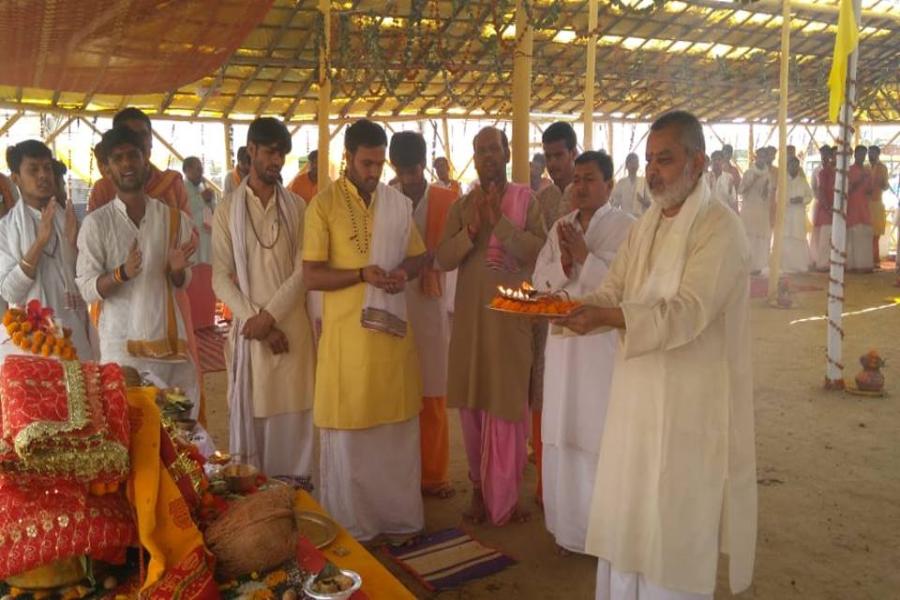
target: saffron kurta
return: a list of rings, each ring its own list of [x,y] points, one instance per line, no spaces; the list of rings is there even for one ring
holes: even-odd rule
[[[307,313],[305,288],[302,276],[303,213],[306,204],[288,192],[289,200],[296,203],[299,219],[295,231],[287,231],[272,198],[266,206],[247,187],[247,221],[245,225],[246,252],[250,292],[248,296],[243,294],[235,282],[235,272],[231,220],[233,197],[245,187],[240,185],[234,193],[224,198],[215,211],[213,241],[213,287],[217,297],[228,305],[237,319],[244,322],[264,309],[274,317],[276,327],[288,337],[289,352],[275,355],[264,341],[250,340],[251,390],[255,418],[264,418],[311,409],[313,405],[315,358],[311,325]],[[240,334],[232,327],[226,349],[226,364],[230,365],[236,336]],[[253,227],[267,246],[278,237],[272,249],[263,248],[255,236]]]
[[[846,266],[847,270],[869,271],[874,267],[872,247],[873,230],[869,208],[869,201],[871,193],[871,179],[869,171],[865,166],[854,164],[849,167],[847,174],[848,184],[847,209],[846,213],[847,235],[847,261]]]
[[[870,213],[873,229],[873,234],[877,236],[884,235],[886,230],[886,218],[885,207],[883,203],[883,193],[889,186],[887,166],[883,163],[879,162],[869,168],[871,180]]]
[[[575,552],[583,552],[598,454],[603,431],[614,357],[619,341],[616,332],[604,332],[581,336],[563,336],[559,327],[552,327],[546,346],[546,367],[543,385],[542,438],[543,444],[543,501],[545,521],[557,544]],[[589,253],[583,265],[574,264],[568,276],[562,268],[557,227],[559,222],[577,223],[577,211],[571,212],[554,225],[537,260],[533,279],[535,288],[542,291],[565,290],[573,299],[589,294],[601,284],[616,253],[634,221],[632,216],[606,203],[594,213],[584,234]]]
[[[315,423],[319,428],[360,429],[404,421],[418,415],[421,408],[421,384],[417,357],[412,335],[401,338],[363,328],[360,320],[367,285],[360,283],[343,289],[323,292],[323,331],[318,350],[315,397]],[[338,180],[318,193],[305,212],[303,261],[327,262],[331,268],[357,270],[370,264],[369,256],[374,220],[374,207],[384,187],[380,184],[367,207],[352,184]],[[415,225],[411,224],[406,256],[418,256],[426,251]]]
[[[496,293],[498,285],[517,287],[532,276],[534,262],[544,242],[544,226],[538,203],[532,200],[528,206],[524,230],[519,228],[503,215],[495,227],[483,226],[474,240],[470,239],[466,225],[475,206],[475,195],[469,192],[452,206],[437,255],[438,262],[444,270],[458,269],[455,308],[449,352],[448,379],[448,407],[482,410],[507,421],[521,421],[528,402],[529,376],[533,358],[531,320],[489,310],[487,306]],[[518,261],[520,268],[512,272],[489,268],[485,260],[492,232],[500,240],[505,250]]]
[[[311,178],[308,170],[304,170],[296,175],[287,187],[287,189],[309,204],[318,191],[318,187],[317,182],[313,182]]]
[[[729,554],[731,590],[738,592],[750,585],[754,563],[757,517],[755,451],[749,306],[749,247],[738,217],[726,206],[697,197],[699,209],[686,231],[676,219],[691,214],[684,209],[673,219],[662,218],[656,206],[631,229],[600,288],[584,300],[595,305],[621,307],[626,323],[616,360],[592,503],[586,551],[609,561],[620,572],[639,572],[656,585],[679,591],[710,594],[715,587],[718,551]],[[691,195],[706,194],[706,187],[700,185]]]

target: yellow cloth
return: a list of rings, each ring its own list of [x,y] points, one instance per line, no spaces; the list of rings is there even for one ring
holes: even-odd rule
[[[136,513],[140,543],[151,555],[142,589],[146,589],[159,580],[167,569],[177,564],[189,554],[204,544],[202,535],[191,519],[189,508],[168,471],[163,465],[160,456],[160,414],[155,402],[156,388],[128,388],[128,400],[130,417],[133,427],[130,454],[132,467],[128,485],[128,495]]]
[[[356,540],[342,527],[338,524],[338,534],[334,542],[322,551],[326,558],[340,568],[353,570],[361,575],[363,583],[362,589],[370,600],[394,600],[415,599],[414,595],[408,590],[376,559]],[[295,502],[295,507],[299,510],[309,511],[321,514],[327,514],[324,510],[307,492],[299,490]],[[347,549],[347,553],[338,554],[333,551],[338,548]]]
[[[324,292],[323,333],[318,349],[314,409],[315,425],[321,428],[358,429],[405,421],[417,415],[421,408],[421,385],[417,356],[411,332],[402,338],[362,328],[360,320],[366,287],[361,283],[338,290]],[[368,266],[377,197],[367,207],[352,184],[342,178],[319,192],[305,212],[303,261],[326,262],[330,268],[355,270]],[[417,256],[425,252],[425,246],[415,225],[411,220],[406,256]]]
[[[872,192],[869,203],[870,215],[874,235],[879,236],[884,235],[886,231],[886,216],[885,207],[883,203],[883,193],[888,187],[888,173],[886,165],[880,162],[870,168]]]
[[[844,102],[848,63],[848,58],[858,44],[859,32],[851,0],[841,0],[839,9],[838,28],[836,33],[832,64],[828,82],[830,90],[829,103],[829,119],[833,122],[837,122],[841,106]]]

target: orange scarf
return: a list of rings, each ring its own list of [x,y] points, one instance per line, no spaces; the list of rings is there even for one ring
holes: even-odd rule
[[[425,232],[425,244],[428,252],[434,252],[439,244],[449,213],[450,206],[459,197],[452,190],[433,185],[429,185],[427,194],[428,204]],[[435,267],[433,263],[424,266],[420,274],[420,284],[423,295],[435,298],[442,296],[443,292],[444,273]]]

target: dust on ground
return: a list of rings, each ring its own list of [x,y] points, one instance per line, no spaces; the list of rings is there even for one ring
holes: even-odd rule
[[[900,306],[845,317],[844,351],[845,377],[849,383],[860,368],[856,357],[875,347],[886,360],[886,397],[877,399],[824,391],[826,322],[822,320],[791,324],[795,320],[825,314],[827,274],[806,274],[792,277],[796,283],[819,286],[822,290],[795,294],[795,307],[785,310],[767,307],[764,300],[752,300],[752,311],[759,504],[759,526],[754,580],[750,589],[734,597],[728,591],[727,560],[720,561],[716,599],[881,600],[898,597],[900,586],[900,351]],[[470,497],[466,464],[457,415],[451,414],[451,453],[450,474],[457,496],[448,500],[425,498],[426,527],[429,532],[461,525],[481,541],[513,556],[519,564],[493,576],[475,581],[458,590],[433,595],[379,551],[374,554],[419,598],[464,599],[492,598],[529,599],[593,599],[595,559],[584,556],[559,557],[534,500],[535,469],[529,462],[521,490],[521,505],[532,509],[531,522],[500,527],[464,525],[460,516]],[[847,275],[845,312],[886,305],[889,297],[900,296],[893,273],[883,272],[867,275]],[[220,447],[227,447],[227,417],[224,372],[206,375],[209,429]]]

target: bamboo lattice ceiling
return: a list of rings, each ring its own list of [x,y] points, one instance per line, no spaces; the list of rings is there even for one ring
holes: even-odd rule
[[[646,119],[671,107],[686,108],[711,121],[774,119],[777,114],[781,4],[770,0],[748,3],[719,0],[599,0],[596,112],[614,118]],[[504,116],[510,114],[513,53],[516,39],[513,0],[415,0],[397,1],[351,0],[332,3],[331,66],[333,75],[332,114],[339,117],[467,116]],[[324,32],[316,0],[275,0],[258,15],[258,22],[210,73],[196,81],[130,95],[104,93],[104,89],[49,90],[8,83],[0,66],[0,104],[10,107],[104,113],[129,104],[175,118],[247,120],[258,114],[279,115],[292,122],[315,118],[320,44]],[[534,27],[532,112],[579,115],[582,111],[588,0],[544,1],[530,1],[530,21]],[[900,123],[900,4],[895,0],[863,0],[859,80],[861,121]],[[827,116],[827,79],[833,48],[837,0],[796,2],[791,27],[790,119],[820,121]],[[161,10],[141,13],[143,20],[182,18],[179,26],[187,40],[165,39],[165,46],[207,59],[209,54],[191,45],[203,27],[235,28],[239,2],[230,1],[230,10],[212,8],[203,16],[179,17],[176,2],[156,0]],[[176,30],[155,24],[171,37]]]

